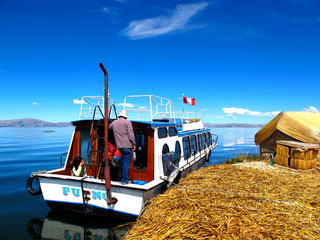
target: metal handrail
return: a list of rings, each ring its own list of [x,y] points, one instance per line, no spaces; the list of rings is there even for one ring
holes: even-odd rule
[[[90,139],[88,143],[87,150],[87,156],[89,157],[89,161],[88,163],[91,167],[91,155],[90,146],[92,150],[93,145],[92,142],[92,133],[95,117],[97,107],[98,109],[99,110],[102,117],[103,118],[104,118],[104,114],[103,114],[101,109],[99,105],[96,105],[94,109],[91,125],[90,132]],[[96,132],[94,138],[96,137],[97,131]]]
[[[92,110],[96,110],[96,106],[99,106],[100,110],[101,116],[103,116],[103,112],[100,107],[104,108],[104,97],[100,96],[83,96],[81,100],[81,105],[79,119],[86,119],[91,118]],[[94,100],[98,102],[92,102],[89,100]],[[84,106],[84,104],[88,104],[90,106]],[[87,112],[84,112],[85,111]]]
[[[63,165],[62,160],[63,155],[65,155],[69,153],[67,152],[63,152],[65,153],[61,153],[60,158],[60,169]]]
[[[109,116],[108,114],[109,119],[110,119],[112,108],[114,110],[116,118],[117,120],[118,117],[115,104],[113,102],[112,104],[109,111]]]
[[[218,135],[214,134],[211,133],[212,141],[215,143],[217,143],[218,139]]]

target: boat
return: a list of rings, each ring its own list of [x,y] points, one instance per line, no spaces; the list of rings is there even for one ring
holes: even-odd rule
[[[135,157],[132,162],[129,169],[129,178],[133,181],[125,185],[120,183],[122,164],[111,165],[109,160],[105,161],[105,156],[108,156],[107,143],[111,141],[113,137],[108,128],[109,124],[117,118],[116,104],[109,102],[108,79],[108,73],[100,62],[100,67],[104,74],[105,85],[104,96],[86,96],[82,98],[79,119],[71,123],[75,128],[70,143],[68,152],[60,155],[60,168],[48,171],[38,171],[31,174],[26,183],[27,191],[33,195],[42,195],[44,200],[51,209],[117,218],[135,218],[140,215],[147,201],[151,199],[172,185],[178,183],[180,178],[184,177],[189,173],[202,167],[210,161],[211,153],[217,146],[218,136],[210,132],[210,129],[204,127],[200,113],[182,111],[176,112],[170,99],[151,95],[132,95],[124,98],[123,108],[128,114],[128,118],[132,124],[136,141]],[[71,176],[71,169],[72,161],[79,156],[83,158],[86,173],[84,177]],[[143,107],[133,108],[127,108],[128,104],[135,100],[144,101]]]

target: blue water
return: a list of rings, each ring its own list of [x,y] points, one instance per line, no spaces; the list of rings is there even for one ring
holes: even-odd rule
[[[215,128],[210,131],[218,136],[218,145],[216,149],[212,152],[211,159],[214,164],[220,164],[224,162],[228,158],[234,158],[237,154],[244,153],[255,153],[259,154],[260,152],[259,147],[256,147],[254,140],[254,136],[261,128]]]
[[[43,200],[42,196],[33,196],[27,193],[25,189],[25,183],[31,172],[39,170],[50,170],[60,167],[60,154],[68,150],[73,128],[0,128],[0,228],[0,239],[40,239],[40,234],[44,235],[44,229],[41,234],[41,226],[45,229],[49,228],[54,234],[56,225],[54,223],[60,223],[59,231],[62,223],[65,228],[64,232],[54,239],[83,239],[84,232],[91,229],[88,239],[98,239],[106,237],[110,239],[120,239],[125,234],[126,230],[110,230],[111,226],[106,223],[102,226],[100,226],[104,220],[99,221],[99,225],[91,226],[95,220],[89,219],[79,219],[79,217],[68,214],[52,212]],[[234,157],[239,153],[257,153],[259,152],[254,143],[254,135],[261,129],[255,128],[218,128],[211,131],[218,135],[218,147],[212,152],[211,159],[213,164],[223,163],[225,159]],[[93,235],[96,229],[102,229],[101,233],[105,232],[105,235]],[[55,132],[44,132],[51,130]],[[80,228],[82,234],[78,233]]]

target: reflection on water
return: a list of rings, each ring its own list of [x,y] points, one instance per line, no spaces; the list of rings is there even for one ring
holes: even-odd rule
[[[103,240],[105,239],[116,240],[122,239],[128,230],[130,223],[124,221],[112,219],[112,222],[106,218],[87,216],[80,215],[74,214],[51,211],[43,221],[38,218],[34,218],[30,220],[27,225],[27,229],[29,234],[31,238],[35,240],[42,239],[50,239],[59,240],[63,239],[68,240],[80,240],[84,239]]]

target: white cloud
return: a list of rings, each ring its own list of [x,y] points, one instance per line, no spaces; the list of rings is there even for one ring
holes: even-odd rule
[[[268,112],[264,113],[256,111],[252,111],[248,109],[232,107],[230,108],[222,108],[223,112],[227,114],[226,116],[233,116],[235,114],[242,115],[259,116],[274,116],[280,113],[280,111]]]
[[[136,106],[130,103],[125,103],[127,104],[121,103],[118,104],[115,105],[118,106],[124,106],[130,108],[132,108]]]
[[[37,102],[33,102],[32,105],[39,105],[39,103]]]
[[[76,104],[82,104],[86,102],[83,100],[73,99],[73,103]]]
[[[216,118],[224,118],[226,116],[216,116]]]
[[[141,109],[146,109],[148,107],[144,106],[141,106],[137,108]]]
[[[202,10],[206,8],[209,4],[208,2],[201,2],[199,3],[181,4],[177,6],[173,12],[167,16],[162,15],[162,16],[140,20],[136,20],[129,23],[129,26],[122,30],[120,33],[132,39],[140,39],[157,36],[165,34],[179,30],[190,28],[188,24],[191,18]]]
[[[104,7],[100,10],[104,13],[110,13],[111,11],[109,8],[105,7]]]
[[[320,111],[316,108],[312,106],[311,105],[308,109],[304,108],[303,111],[308,112],[318,112]]]

